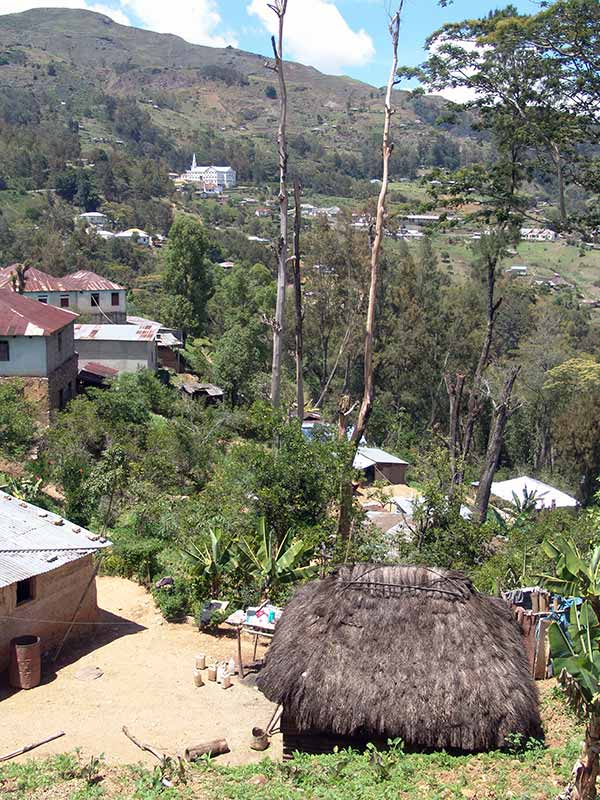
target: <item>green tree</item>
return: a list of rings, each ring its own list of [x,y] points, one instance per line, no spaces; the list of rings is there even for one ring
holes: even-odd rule
[[[35,410],[32,404],[24,399],[24,388],[18,380],[13,383],[0,382],[0,452],[5,456],[12,458],[22,456],[28,451],[33,442],[36,430],[34,421],[35,415]]]
[[[210,269],[206,257],[207,244],[202,225],[192,217],[182,215],[177,218],[170,230],[168,243],[165,254],[164,288],[178,304],[176,313],[180,315],[179,324],[187,334],[200,335],[206,332],[207,318],[207,303],[211,294],[212,284]]]
[[[257,373],[265,368],[264,354],[259,343],[262,332],[256,323],[243,326],[237,322],[224,333],[216,343],[214,348],[212,366],[212,373],[214,381],[226,391],[230,398],[232,406],[236,405],[244,398],[247,402],[252,400],[252,384],[256,377]]]

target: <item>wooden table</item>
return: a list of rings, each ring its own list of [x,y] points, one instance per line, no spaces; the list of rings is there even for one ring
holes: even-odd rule
[[[269,623],[266,616],[258,618],[254,615],[246,622],[247,614],[241,609],[232,614],[226,621],[226,623],[235,627],[237,635],[239,671],[241,679],[245,677],[242,653],[242,633],[246,633],[254,636],[254,641],[253,660],[256,659],[258,640],[261,636],[270,640],[274,634],[276,622]],[[261,610],[266,605],[266,603],[257,610]]]

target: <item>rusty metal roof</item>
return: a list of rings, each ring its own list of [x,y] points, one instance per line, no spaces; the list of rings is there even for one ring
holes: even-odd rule
[[[0,336],[48,336],[63,328],[74,321],[78,315],[72,312],[49,305],[18,294],[7,288],[0,288]]]
[[[32,267],[27,270],[25,278],[25,292],[41,292],[98,291],[124,291],[123,287],[91,271],[83,270],[58,278]],[[0,269],[0,287],[11,286],[16,264]]]
[[[110,546],[111,542],[52,513],[31,504],[19,500],[0,490],[0,589],[15,582],[48,572],[68,563]]]
[[[75,340],[82,340],[128,341],[146,341],[151,342],[156,341],[158,334],[158,329],[152,325],[103,324],[75,324]]]
[[[111,378],[117,376],[119,371],[116,369],[99,362],[88,362],[79,368],[79,373],[85,372],[98,377],[107,378]]]

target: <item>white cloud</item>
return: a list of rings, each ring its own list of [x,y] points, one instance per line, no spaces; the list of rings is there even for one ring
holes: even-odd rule
[[[119,23],[127,25],[136,25],[161,33],[177,34],[191,43],[223,47],[229,44],[237,46],[238,42],[233,34],[227,32],[217,33],[223,21],[218,9],[217,0],[128,0],[117,0],[115,8],[101,2],[97,3],[92,0],[0,0],[0,14],[17,13],[33,8],[47,8],[52,7],[85,9],[104,14]]]
[[[339,74],[343,72],[345,67],[367,64],[376,55],[372,39],[364,29],[356,31],[350,27],[332,0],[289,0],[285,22],[284,39],[284,57],[288,57],[316,67],[328,73]],[[277,30],[277,16],[268,6],[268,0],[252,0],[247,7],[248,13],[257,16],[269,33],[274,34]]]
[[[0,14],[18,13],[35,8],[60,8],[83,9],[100,13],[110,17],[117,22],[126,25],[131,25],[130,21],[124,12],[118,8],[113,8],[102,3],[86,2],[86,0],[0,0]]]
[[[223,21],[218,9],[216,0],[146,0],[122,0],[122,5],[131,12],[143,27],[158,32],[175,34],[192,43],[218,47],[223,47],[230,44],[234,46],[238,44],[236,37],[230,32],[217,33]]]

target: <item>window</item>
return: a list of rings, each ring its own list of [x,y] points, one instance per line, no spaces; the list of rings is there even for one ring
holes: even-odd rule
[[[94,307],[99,307],[100,305],[100,297],[99,293],[92,293],[91,296],[91,306]]]
[[[34,599],[35,597],[35,578],[29,578],[17,582],[16,587],[16,605],[18,606]]]
[[[62,336],[62,332],[63,331],[59,332],[57,338],[58,348],[58,352],[61,353],[62,351],[63,340]]]
[[[48,297],[46,296],[40,296],[39,298],[38,296],[38,301],[43,304],[47,304],[48,302]]]
[[[59,391],[59,409],[63,409],[65,405],[65,395],[64,388],[60,388]]]
[[[9,342],[7,341],[0,341],[0,361],[9,361],[10,357]]]
[[[68,390],[67,395],[68,393],[68,398],[72,398],[73,396],[73,388],[72,381],[69,381],[68,384]]]
[[[63,308],[69,308],[70,303],[68,295],[62,295],[60,298],[60,307]]]
[[[111,295],[111,305],[114,306],[119,306],[119,293],[117,292],[112,292]]]

